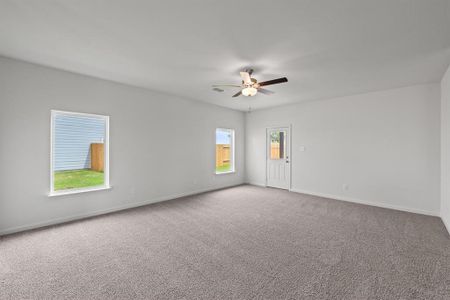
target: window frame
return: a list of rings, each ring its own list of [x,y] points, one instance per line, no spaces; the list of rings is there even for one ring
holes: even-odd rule
[[[231,140],[230,144],[231,150],[230,152],[231,170],[223,172],[217,172],[216,167],[216,152],[214,152],[214,171],[215,175],[220,175],[231,174],[236,172],[235,163],[235,129],[231,128],[219,127],[217,127],[214,133],[214,144],[215,148],[217,144],[217,132],[218,130],[223,131],[227,131],[231,133]]]
[[[109,121],[110,117],[105,115],[95,114],[90,113],[76,112],[57,110],[51,110],[50,123],[50,190],[48,194],[50,197],[55,196],[75,194],[94,191],[105,190],[111,188],[110,183],[110,159],[109,150],[110,142],[109,129],[110,131]],[[55,151],[54,147],[55,121],[55,117],[58,115],[81,116],[88,117],[92,117],[102,119],[105,121],[105,128],[104,149],[104,181],[103,185],[82,188],[78,188],[54,191],[54,155]]]

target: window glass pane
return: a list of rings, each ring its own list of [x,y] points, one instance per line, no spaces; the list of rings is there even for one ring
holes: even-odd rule
[[[230,172],[234,170],[233,161],[233,148],[232,150],[233,144],[233,131],[225,129],[217,129],[216,132],[216,173]]]
[[[270,134],[270,159],[275,160],[280,159],[284,159],[285,157],[285,139],[286,135],[285,131],[272,131]]]
[[[53,121],[53,170],[54,174],[53,181],[55,191],[104,185],[105,150],[104,146],[106,130],[106,122],[105,118],[99,117],[60,113],[55,113]]]

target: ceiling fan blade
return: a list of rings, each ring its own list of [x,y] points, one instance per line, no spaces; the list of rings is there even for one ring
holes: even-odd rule
[[[239,91],[239,92],[233,95],[232,97],[237,97],[241,95],[242,93],[242,91]]]
[[[276,79],[263,82],[259,82],[258,85],[260,86],[264,86],[276,84],[288,82],[288,79],[285,77],[280,78]]]
[[[216,87],[215,86],[212,90],[219,92],[224,92],[224,90]]]
[[[241,88],[242,87],[241,85],[231,84],[220,84],[218,85],[212,85],[212,87],[220,87],[218,88],[223,87],[237,87]]]
[[[241,76],[244,83],[245,84],[252,84],[252,82],[250,78],[250,74],[247,72],[240,72],[240,76]]]
[[[259,92],[266,95],[270,95],[274,94],[274,92],[263,88],[259,88],[257,89],[258,91]]]

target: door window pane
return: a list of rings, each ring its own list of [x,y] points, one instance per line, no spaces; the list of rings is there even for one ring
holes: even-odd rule
[[[272,131],[270,134],[270,159],[275,160],[280,159],[284,159],[285,157],[285,142],[286,132],[284,131]]]

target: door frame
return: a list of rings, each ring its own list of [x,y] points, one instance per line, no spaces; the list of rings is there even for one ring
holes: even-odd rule
[[[289,124],[287,125],[283,125],[266,127],[265,134],[265,187],[268,187],[268,178],[267,174],[268,166],[268,160],[269,156],[268,149],[268,136],[269,130],[279,129],[284,128],[288,128],[288,148],[287,146],[289,153],[289,174],[288,191],[292,191],[292,136],[292,126],[293,125]]]

